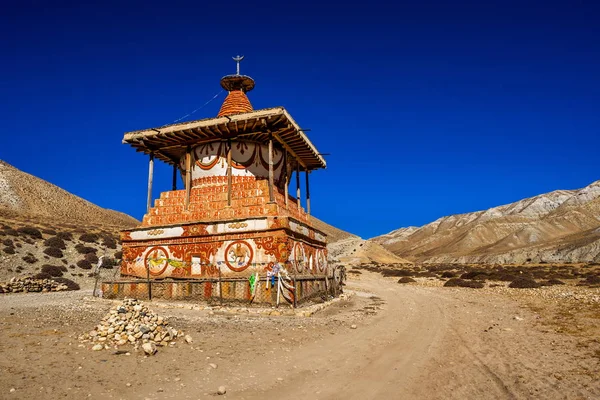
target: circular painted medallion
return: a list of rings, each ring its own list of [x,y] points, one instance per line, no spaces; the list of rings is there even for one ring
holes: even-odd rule
[[[245,270],[251,264],[253,257],[253,250],[249,243],[245,241],[234,241],[227,246],[225,250],[225,262],[228,267],[232,270],[236,272],[241,272]]]
[[[326,269],[327,264],[324,251],[322,250],[317,250],[317,265],[318,269],[320,272],[324,272]]]
[[[296,243],[294,246],[294,262],[296,269],[297,273],[301,273],[304,271],[306,264],[306,259],[305,255],[304,248],[301,243]]]
[[[157,276],[163,274],[166,270],[169,264],[168,259],[168,252],[162,247],[152,247],[147,253],[144,260],[144,264],[149,271],[150,275]]]

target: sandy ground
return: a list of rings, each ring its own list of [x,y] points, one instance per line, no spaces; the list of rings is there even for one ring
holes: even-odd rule
[[[434,285],[400,285],[375,273],[364,273],[359,276],[351,276],[348,286],[355,294],[347,300],[337,302],[311,317],[281,316],[257,316],[246,313],[231,313],[226,310],[192,310],[165,304],[152,304],[151,308],[195,339],[191,345],[180,342],[174,347],[162,348],[152,358],[131,350],[131,355],[118,355],[111,351],[92,352],[89,345],[81,347],[76,337],[92,328],[114,303],[89,298],[89,292],[3,295],[0,299],[0,399],[58,398],[123,399],[194,399],[216,397],[235,399],[480,399],[542,398],[547,399],[600,399],[600,349],[596,320],[579,317],[539,296],[529,298],[496,291],[438,287]],[[217,397],[216,390],[221,384],[227,387],[227,395]],[[565,323],[557,324],[556,319],[562,315]],[[590,305],[592,314],[597,310],[597,305]]]

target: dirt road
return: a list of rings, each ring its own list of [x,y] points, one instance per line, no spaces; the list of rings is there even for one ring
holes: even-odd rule
[[[401,285],[372,273],[364,273],[359,277],[353,277],[348,286],[356,294],[348,301],[338,302],[312,317],[263,316],[183,309],[157,304],[151,307],[194,337],[194,343],[162,349],[152,358],[132,351],[132,355],[114,355],[111,351],[94,352],[78,346],[76,336],[92,328],[111,305],[105,302],[78,299],[76,294],[65,295],[62,307],[60,294],[43,306],[35,306],[45,295],[4,296],[0,307],[0,398],[44,398],[195,399],[215,396],[219,385],[227,386],[227,399],[457,399],[472,398],[501,399],[522,398],[569,399],[600,398],[598,359],[582,346],[578,337],[546,329],[542,323],[545,316],[530,311],[514,300],[489,291]]]

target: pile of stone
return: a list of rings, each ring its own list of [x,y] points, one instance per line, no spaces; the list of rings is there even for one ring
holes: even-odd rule
[[[154,345],[163,346],[174,344],[176,339],[185,336],[183,332],[170,327],[164,318],[155,314],[137,299],[124,299],[123,303],[112,307],[109,312],[93,330],[79,338],[82,343],[94,343],[93,349],[96,350],[129,344],[137,346],[142,344],[145,351],[147,347],[154,349]],[[186,335],[185,340],[190,344],[191,338]]]
[[[68,290],[68,287],[51,279],[36,279],[29,277],[22,278],[12,277],[8,283],[0,283],[0,293],[38,292],[54,292]]]

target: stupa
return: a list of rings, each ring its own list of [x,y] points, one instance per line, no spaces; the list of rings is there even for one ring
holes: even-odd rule
[[[141,226],[122,232],[123,258],[121,268],[121,281],[104,282],[103,291],[106,297],[136,296],[145,281],[155,282],[153,295],[168,298],[196,297],[246,300],[254,298],[259,287],[264,292],[259,296],[262,302],[278,302],[281,295],[289,301],[299,301],[326,291],[332,272],[327,260],[326,235],[310,223],[309,174],[314,170],[326,168],[326,161],[284,107],[254,110],[247,95],[255,86],[253,78],[240,74],[240,63],[244,57],[237,56],[237,73],[223,77],[219,83],[228,93],[216,117],[125,133],[123,141],[149,157],[148,202]],[[173,186],[171,191],[164,192],[152,203],[153,166],[155,158],[173,166]],[[305,177],[306,210],[301,206],[300,177],[303,172]],[[296,181],[296,197],[289,196],[288,190],[293,174]],[[184,189],[177,190],[177,175],[184,181]]]

